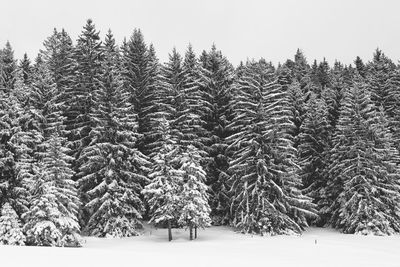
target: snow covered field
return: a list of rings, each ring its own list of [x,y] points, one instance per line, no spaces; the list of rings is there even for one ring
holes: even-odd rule
[[[385,237],[345,235],[330,229],[311,228],[301,236],[284,236],[264,237],[238,234],[226,227],[212,227],[199,232],[198,240],[188,241],[188,231],[177,229],[173,230],[174,239],[170,244],[167,240],[167,233],[166,229],[147,228],[142,236],[122,239],[111,239],[87,238],[83,248],[18,247],[0,246],[0,266],[14,267],[25,266],[57,267],[66,266],[75,267],[80,266],[111,267],[134,266],[252,266],[314,266],[318,267],[335,266],[339,267],[350,266],[375,267],[400,266],[400,236]]]

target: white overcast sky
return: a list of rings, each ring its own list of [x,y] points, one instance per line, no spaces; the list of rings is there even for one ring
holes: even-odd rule
[[[45,38],[51,34],[53,28],[65,28],[75,41],[87,19],[92,17],[103,38],[110,27],[119,43],[125,37],[129,37],[135,27],[141,29],[147,43],[154,43],[160,62],[165,62],[174,45],[182,53],[190,41],[198,53],[204,49],[208,50],[214,42],[234,64],[247,59],[263,57],[275,63],[284,61],[288,58],[292,58],[297,48],[301,48],[310,62],[314,59],[321,60],[325,56],[331,63],[336,59],[348,64],[358,55],[367,61],[371,58],[374,50],[379,47],[397,63],[400,58],[400,0],[210,0],[50,0],[0,0],[0,43],[2,47],[8,39],[14,48],[16,57],[20,59],[25,51],[31,59],[35,57]]]

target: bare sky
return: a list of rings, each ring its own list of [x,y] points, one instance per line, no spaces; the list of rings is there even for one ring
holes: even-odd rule
[[[2,47],[8,39],[14,48],[16,57],[20,59],[25,51],[31,59],[35,57],[45,38],[51,35],[53,27],[65,29],[75,41],[87,19],[92,17],[103,38],[107,30],[111,28],[119,43],[125,37],[129,37],[135,27],[142,29],[146,42],[154,44],[159,58],[164,62],[168,59],[168,54],[174,46],[183,53],[190,41],[198,54],[203,49],[209,49],[213,42],[235,64],[247,58],[258,58],[263,57],[275,63],[284,61],[288,58],[292,58],[297,48],[301,48],[310,62],[314,59],[322,60],[324,56],[332,63],[336,59],[348,64],[358,55],[369,61],[375,48],[379,47],[397,63],[400,58],[400,0],[229,0],[62,0],[0,0],[0,43]]]

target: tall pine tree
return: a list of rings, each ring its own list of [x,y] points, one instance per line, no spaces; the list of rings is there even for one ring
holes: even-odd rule
[[[327,187],[328,199],[331,198],[332,203],[328,211],[331,215],[330,222],[333,226],[341,229],[346,233],[375,234],[379,235],[390,234],[400,231],[399,216],[399,201],[400,195],[398,179],[398,168],[394,163],[398,157],[398,152],[394,149],[390,133],[387,128],[387,123],[382,107],[378,112],[372,101],[367,88],[360,76],[351,88],[346,90],[334,139],[334,147],[331,153],[330,180]]]
[[[235,117],[232,127],[237,133],[229,137],[230,149],[234,150],[233,157],[230,162],[229,173],[231,174],[232,196],[231,204],[232,224],[237,227],[243,232],[249,233],[270,234],[299,233],[307,226],[306,217],[314,215],[310,203],[310,199],[302,195],[300,191],[301,182],[296,173],[296,151],[293,147],[293,142],[290,135],[290,131],[293,125],[290,119],[290,114],[286,92],[282,90],[273,77],[273,72],[262,62],[249,62],[243,74],[235,86],[236,94],[233,106],[235,113]]]
[[[145,167],[148,163],[147,159],[141,152],[136,149],[136,143],[138,139],[137,128],[137,118],[133,107],[129,100],[128,92],[124,90],[119,72],[119,56],[112,33],[108,32],[104,45],[104,60],[102,64],[102,70],[100,85],[95,95],[96,107],[91,115],[96,124],[92,129],[89,135],[91,141],[89,145],[83,149],[81,156],[83,163],[80,167],[80,177],[79,184],[83,195],[85,212],[86,228],[89,234],[97,236],[107,236],[120,237],[137,235],[142,225],[140,221],[144,207],[140,195],[143,184],[148,180],[143,174],[149,170]]]

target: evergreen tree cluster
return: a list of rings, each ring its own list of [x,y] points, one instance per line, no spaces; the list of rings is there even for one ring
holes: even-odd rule
[[[139,235],[146,219],[160,227],[168,227],[171,241],[171,227],[187,227],[193,240],[193,230],[213,225],[231,225],[241,232],[265,235],[286,234],[300,234],[308,225],[332,226],[348,233],[387,235],[400,232],[400,66],[395,64],[378,49],[370,62],[364,63],[358,56],[351,66],[337,62],[331,67],[326,60],[309,65],[300,49],[294,58],[276,66],[265,60],[249,60],[235,68],[215,45],[197,57],[190,44],[182,57],[174,48],[165,64],[159,62],[152,44],[146,44],[141,30],[135,29],[131,37],[118,46],[110,30],[103,39],[90,18],[75,43],[65,30],[54,30],[33,62],[25,54],[21,62],[16,61],[9,41],[0,52],[0,239],[1,244],[53,246],[82,246],[81,234],[102,237],[125,237]]]

